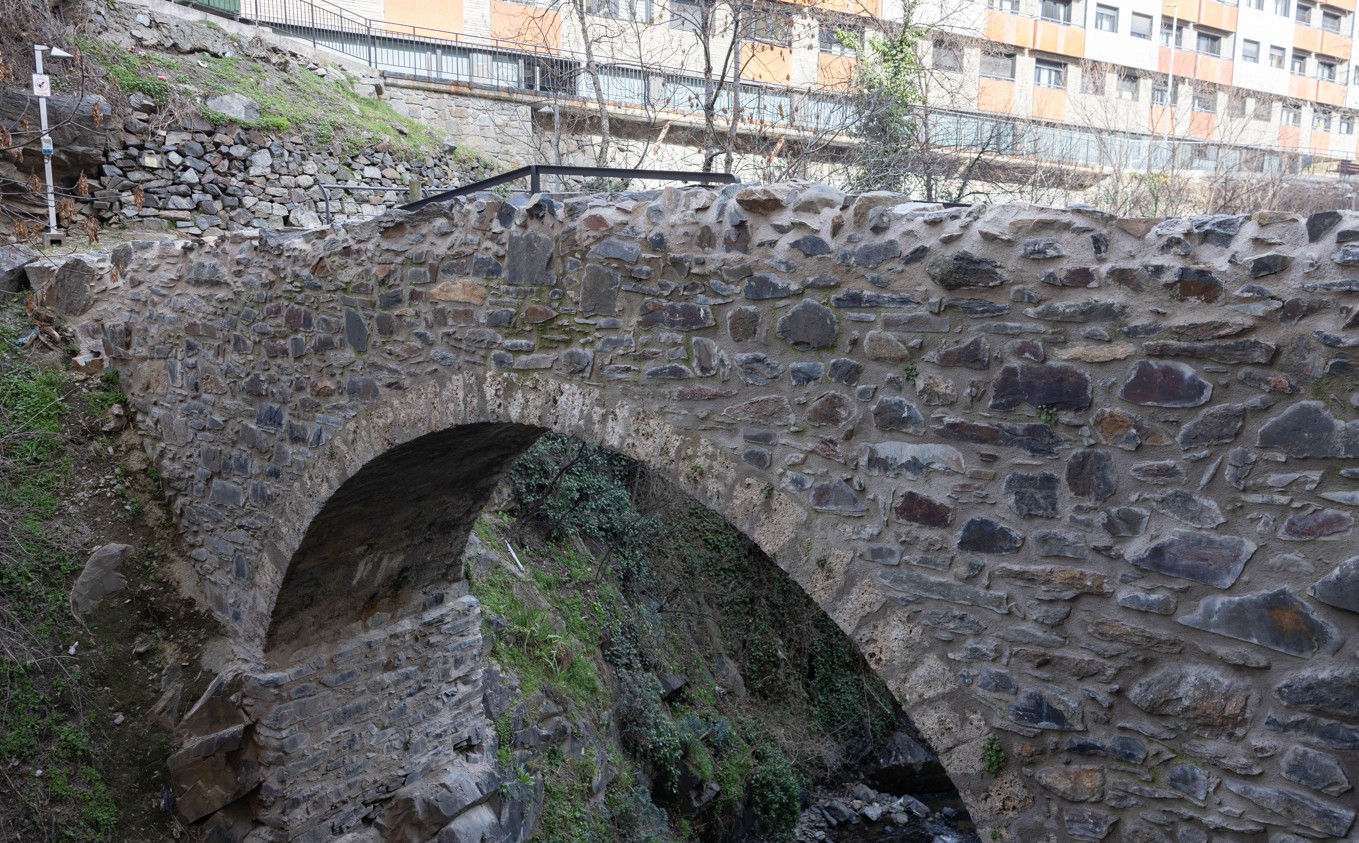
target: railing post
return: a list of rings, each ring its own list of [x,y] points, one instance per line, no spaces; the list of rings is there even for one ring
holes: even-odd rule
[[[537,164],[530,165],[530,195],[538,194],[540,191],[540,178]]]
[[[367,19],[365,27],[367,32],[368,40],[368,63],[371,67],[376,68],[375,53],[375,41],[371,19]]]
[[[315,5],[309,2],[307,5],[309,10],[310,18],[311,40],[312,40],[313,48],[315,49],[317,45],[317,38],[315,18]]]

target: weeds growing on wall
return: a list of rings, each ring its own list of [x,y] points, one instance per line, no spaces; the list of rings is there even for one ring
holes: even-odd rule
[[[489,546],[499,546],[503,534],[524,549],[525,574],[503,567],[481,574],[471,585],[485,608],[494,656],[518,678],[525,699],[542,692],[575,710],[574,720],[597,721],[605,710],[618,741],[608,761],[550,753],[539,769],[548,794],[538,836],[546,841],[687,840],[787,839],[797,820],[804,789],[861,760],[899,721],[891,696],[828,617],[745,537],[675,488],[623,457],[550,433],[511,467],[509,517],[483,517],[475,531]],[[606,767],[614,779],[600,792],[593,786]]]

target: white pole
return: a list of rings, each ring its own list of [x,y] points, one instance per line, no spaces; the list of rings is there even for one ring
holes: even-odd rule
[[[1170,54],[1168,77],[1167,98],[1166,102],[1168,113],[1165,134],[1166,153],[1168,157],[1168,168],[1173,171],[1174,166],[1173,155],[1170,144],[1171,130],[1174,123],[1175,111],[1174,79],[1175,71],[1174,67],[1176,43],[1178,32],[1178,3],[1165,4],[1174,10],[1169,42]]]
[[[44,162],[49,228],[49,241],[58,237],[52,166],[52,157],[53,151],[51,139],[48,135],[47,97],[39,95],[41,143]],[[43,54],[48,48],[44,45],[35,45],[35,73],[40,76],[44,75]]]

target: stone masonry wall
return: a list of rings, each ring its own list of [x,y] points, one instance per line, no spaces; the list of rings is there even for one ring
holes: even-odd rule
[[[298,673],[353,641],[381,641],[381,623],[459,595],[457,557],[482,489],[539,428],[558,430],[638,458],[678,481],[760,544],[856,640],[943,761],[987,840],[1264,841],[1352,840],[1359,759],[1359,561],[1351,545],[1359,496],[1359,214],[1219,216],[1154,222],[1014,205],[954,210],[800,184],[577,197],[481,197],[334,229],[119,247],[95,273],[52,283],[87,345],[120,370],[208,599],[236,643],[241,662],[220,688]],[[185,726],[202,760],[238,778],[214,794],[223,816],[247,809],[250,781],[279,781],[281,744],[298,735],[385,734],[390,701],[338,721],[351,691],[318,684],[304,725],[268,724],[258,710],[233,713],[254,738],[213,742],[211,729]],[[321,840],[346,808],[319,790],[256,818],[278,835]],[[331,786],[390,793],[413,785],[409,756],[371,751],[342,775],[338,749]],[[997,741],[1010,762],[997,776],[985,773],[984,749]],[[403,657],[434,665],[443,654],[411,640]],[[456,768],[459,754],[421,756],[423,769]],[[306,765],[304,745],[285,764]]]

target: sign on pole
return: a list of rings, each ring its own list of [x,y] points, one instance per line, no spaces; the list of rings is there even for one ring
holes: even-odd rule
[[[32,87],[33,95],[39,97],[51,97],[51,85],[50,76],[45,74],[32,74]]]

